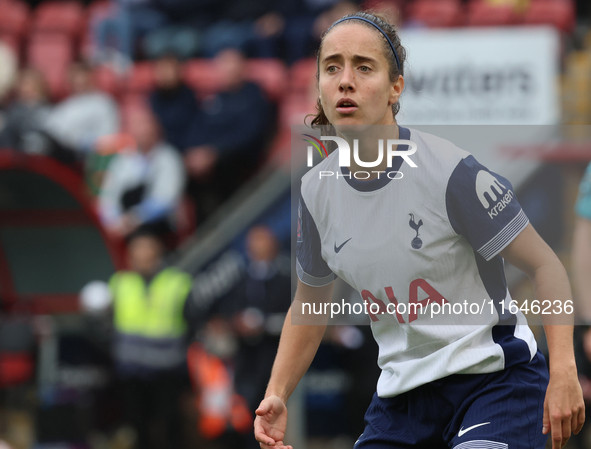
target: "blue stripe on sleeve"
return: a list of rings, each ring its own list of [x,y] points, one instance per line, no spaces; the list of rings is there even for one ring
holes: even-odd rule
[[[324,260],[321,255],[321,242],[317,227],[303,199],[300,197],[298,213],[298,235],[296,247],[296,268],[299,279],[307,285],[319,287],[326,285],[333,281],[336,277]]]

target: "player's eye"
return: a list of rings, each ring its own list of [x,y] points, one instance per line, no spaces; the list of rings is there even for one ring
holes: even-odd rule
[[[367,66],[361,66],[360,65],[359,70],[363,72],[368,72],[372,70]]]
[[[336,66],[328,66],[327,69],[326,69],[328,73],[334,73],[336,72],[337,68]]]

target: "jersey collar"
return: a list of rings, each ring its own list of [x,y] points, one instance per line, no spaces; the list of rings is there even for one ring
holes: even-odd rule
[[[379,178],[368,180],[359,180],[348,176],[350,172],[348,167],[340,167],[341,172],[344,176],[345,181],[356,190],[363,192],[368,192],[380,189],[389,183],[391,180],[387,175],[388,173],[398,171],[403,161],[401,157],[397,157],[393,159],[392,167],[386,169],[384,174],[381,174]],[[404,140],[410,140],[410,129],[399,126],[399,139]],[[409,146],[402,145],[397,149],[402,150],[407,150]]]

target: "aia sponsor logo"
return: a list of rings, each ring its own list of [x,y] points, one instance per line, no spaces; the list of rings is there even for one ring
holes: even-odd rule
[[[424,309],[431,303],[436,303],[442,306],[449,301],[424,279],[419,278],[412,281],[409,286],[409,298],[408,305],[406,309],[408,313],[408,323],[411,323],[417,319],[419,314],[424,313]],[[383,301],[367,290],[362,290],[361,295],[366,305],[370,319],[374,322],[379,321],[379,315],[385,314],[390,315],[393,309],[398,323],[403,324],[405,321],[401,313],[404,304],[399,305],[398,301],[394,294],[392,287],[385,287],[384,289],[389,302],[387,306]],[[418,300],[420,291],[427,295],[426,299]],[[376,307],[371,308],[372,303],[378,305],[378,313],[373,313]]]

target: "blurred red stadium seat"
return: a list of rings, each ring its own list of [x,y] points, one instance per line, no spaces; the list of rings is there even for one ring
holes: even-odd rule
[[[73,46],[71,41],[65,34],[57,34],[35,33],[29,37],[27,56],[27,61],[31,66],[35,67],[43,72],[48,82],[53,99],[58,99],[64,95],[67,91],[66,85],[67,81],[67,70],[74,58]]]
[[[96,67],[93,72],[93,78],[96,85],[99,89],[108,93],[118,98],[121,93],[121,84],[120,79],[116,73],[109,66],[103,65],[102,66]]]
[[[0,33],[0,42],[4,43],[5,44],[12,49],[16,56],[20,54],[21,39],[16,35],[8,33],[9,34],[4,34],[1,30]]]
[[[132,67],[123,83],[123,88],[125,93],[138,94],[147,94],[155,87],[154,67],[152,62],[137,62]]]
[[[291,161],[291,132],[290,128],[280,128],[276,135],[264,160],[265,164],[270,163],[281,166]]]
[[[524,21],[527,24],[544,24],[551,25],[566,33],[572,32],[575,26],[575,6],[572,0],[533,0],[525,14]]]
[[[25,33],[28,24],[30,11],[29,7],[26,3],[16,0],[0,0],[0,31],[13,34],[17,34],[21,36]]]
[[[96,0],[91,2],[90,2],[86,8],[86,15],[88,19],[88,22],[95,20],[101,20],[108,16],[111,13],[113,6],[112,2],[109,0]]]
[[[365,0],[361,5],[361,10],[371,10],[385,15],[390,23],[399,25],[404,17],[403,15],[405,8],[405,0]]]
[[[279,112],[279,126],[289,128],[294,125],[304,125],[304,120],[307,115],[315,112],[315,105],[309,96],[292,93],[281,104]],[[310,123],[311,118],[305,122]]]
[[[272,101],[279,101],[283,95],[285,89],[288,72],[284,64],[280,60],[270,59],[252,59],[247,62],[246,74],[245,75],[247,79],[256,83],[261,87]],[[191,88],[196,91],[199,96],[202,97],[218,92],[222,86],[220,78],[216,71],[212,61],[207,59],[195,59],[185,63],[183,67],[183,78],[186,84]]]
[[[86,22],[86,15],[82,4],[74,0],[49,0],[38,5],[33,14],[32,26],[33,30],[40,32],[55,32],[66,33],[71,37],[78,38],[85,28]]]
[[[314,82],[317,69],[315,57],[300,60],[293,64],[290,70],[289,91],[303,93],[307,92],[311,84]]]
[[[417,24],[421,24],[428,27],[449,27],[458,26],[463,24],[463,13],[462,6],[459,0],[416,0],[407,6],[407,19]]]
[[[315,106],[309,95],[295,92],[290,88],[290,95],[284,98],[279,107],[279,128],[271,145],[266,161],[272,161],[280,165],[290,161],[291,157],[291,126],[304,126],[304,121],[307,115],[315,112]],[[306,120],[309,125],[311,117]]]
[[[282,61],[275,59],[252,59],[248,61],[246,78],[258,84],[268,96],[271,101],[278,102],[284,95],[287,84],[287,70]]]
[[[21,43],[28,29],[30,18],[30,10],[27,4],[18,0],[0,0],[0,38],[15,50],[19,54]]]
[[[492,4],[485,0],[474,0],[469,3],[467,12],[466,25],[471,26],[503,26],[514,25],[520,22],[523,18],[517,13],[512,5],[498,5]]]
[[[111,13],[112,3],[108,0],[95,0],[88,5],[86,9],[86,20],[85,22],[86,28],[82,33],[82,37],[80,47],[80,52],[83,57],[89,59],[93,58],[96,45],[94,41],[94,35],[93,28]]]

